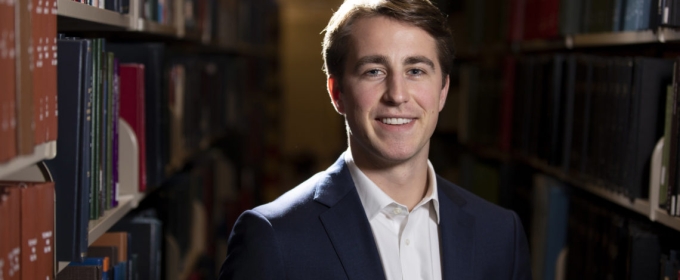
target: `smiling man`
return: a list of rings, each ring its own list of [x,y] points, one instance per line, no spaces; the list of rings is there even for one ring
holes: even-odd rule
[[[496,206],[437,176],[428,158],[430,140],[447,96],[452,58],[451,35],[444,15],[427,0],[346,0],[330,21],[325,34],[323,49],[328,89],[334,108],[346,119],[349,148],[330,168],[317,174],[273,202],[245,212],[238,218],[229,240],[229,253],[221,269],[221,279],[530,279],[529,256],[525,233],[516,214]]]

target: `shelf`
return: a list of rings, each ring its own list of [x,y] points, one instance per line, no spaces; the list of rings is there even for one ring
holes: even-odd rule
[[[139,19],[136,30],[140,32],[172,37],[177,37],[178,33],[176,27],[171,25],[163,24],[158,23],[150,20],[143,19]]]
[[[35,164],[41,161],[54,158],[56,155],[57,150],[56,145],[56,141],[52,141],[35,146],[33,154],[29,155],[18,156],[5,163],[0,164],[0,178],[4,178],[14,173],[22,170],[27,167]]]
[[[661,209],[657,208],[653,211],[655,211],[656,218],[656,222],[663,224],[677,231],[680,231],[680,217],[678,217],[670,216],[665,209]]]
[[[641,31],[620,32],[604,33],[582,34],[574,35],[572,38],[574,48],[585,47],[610,46],[626,45],[654,43],[660,42],[657,32],[650,30],[645,30]]]
[[[528,158],[510,154],[487,148],[464,145],[465,149],[469,150],[479,157],[504,162],[515,160],[522,162],[542,172],[583,190],[630,210],[647,217],[652,221],[662,224],[677,231],[680,231],[680,217],[675,217],[668,214],[666,210],[652,206],[649,200],[637,198],[632,199],[623,194],[590,182],[585,182],[563,172],[560,168],[551,166],[535,158]]]
[[[527,161],[529,165],[543,172],[584,190],[602,198],[645,216],[650,218],[650,203],[646,200],[637,198],[633,199],[621,193],[619,193],[595,184],[578,180],[563,172],[558,168],[550,166],[536,159],[528,159]]]
[[[90,245],[106,232],[129,212],[133,209],[135,209],[144,197],[144,194],[140,193],[138,194],[122,196],[119,200],[119,205],[115,208],[107,210],[104,215],[99,219],[94,221],[90,221],[88,227],[88,246]],[[58,272],[62,271],[70,262],[59,262],[58,268]]]
[[[70,0],[58,0],[58,29],[61,31],[69,31],[76,30],[81,31],[114,30],[126,30],[130,29],[131,23],[131,19],[129,15],[99,8]]]

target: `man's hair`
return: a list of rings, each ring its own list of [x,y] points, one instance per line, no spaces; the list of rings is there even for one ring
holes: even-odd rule
[[[453,46],[451,32],[447,24],[447,17],[435,6],[428,0],[346,0],[331,18],[326,28],[323,43],[324,70],[328,77],[333,76],[339,80],[343,78],[346,56],[349,50],[351,27],[356,20],[375,16],[382,16],[418,27],[425,31],[435,39],[439,63],[441,67],[443,80],[450,73],[453,61]]]

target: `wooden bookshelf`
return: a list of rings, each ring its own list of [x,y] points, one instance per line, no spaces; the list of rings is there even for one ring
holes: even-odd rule
[[[18,156],[5,163],[0,163],[0,178],[6,178],[7,176],[22,170],[28,167],[44,160],[52,159],[56,156],[57,150],[56,145],[56,141],[52,141],[45,143],[41,144],[34,147],[34,151],[31,155],[26,155]]]
[[[106,232],[129,212],[137,207],[139,203],[143,200],[145,196],[143,193],[132,195],[126,195],[119,198],[119,205],[115,208],[107,210],[104,215],[100,219],[91,221],[89,222],[88,239],[88,246],[89,246]],[[59,262],[58,268],[58,272],[61,272],[70,262]]]
[[[551,166],[535,158],[528,158],[499,151],[494,149],[478,147],[474,147],[469,145],[463,145],[466,149],[481,158],[502,162],[515,161],[524,163],[543,173],[547,174],[578,188],[630,210],[646,217],[653,221],[661,224],[680,232],[680,217],[670,216],[666,210],[653,205],[649,200],[638,198],[631,198],[623,194],[593,183],[584,181],[564,172],[558,167]]]
[[[178,32],[176,27],[171,25],[162,24],[149,20],[143,19],[139,19],[135,30],[141,32],[151,34],[164,36],[178,38]]]
[[[102,9],[78,2],[70,0],[58,0],[58,29],[61,31],[95,31],[99,30],[106,31],[106,30],[117,31],[130,30],[132,21],[130,16],[126,14],[121,14],[113,11]]]

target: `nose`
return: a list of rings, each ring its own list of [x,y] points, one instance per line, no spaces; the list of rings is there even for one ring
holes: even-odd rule
[[[386,89],[383,95],[383,101],[391,105],[397,106],[401,104],[409,101],[410,97],[407,89],[406,82],[404,77],[400,75],[389,75]]]

